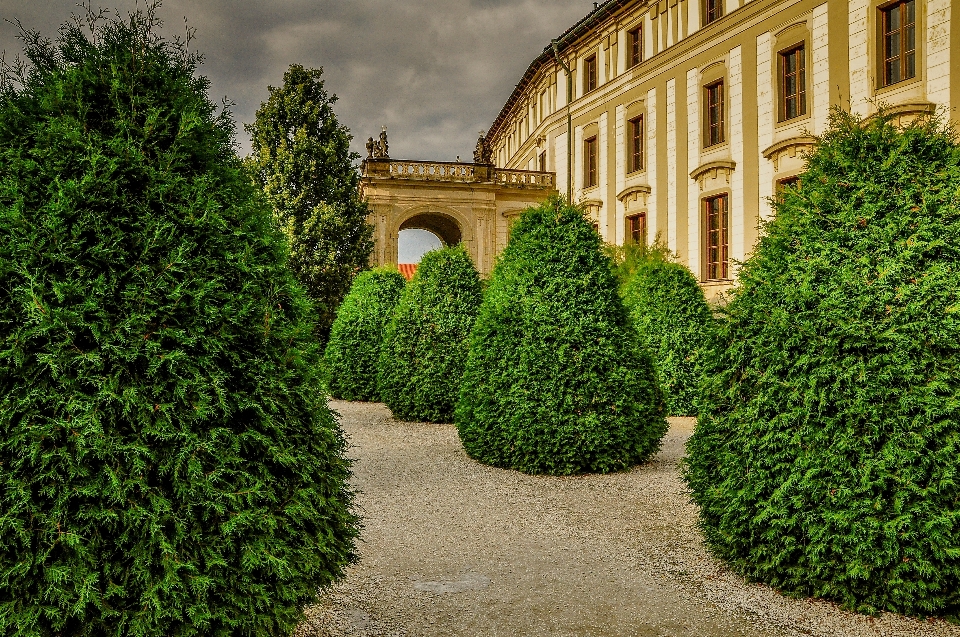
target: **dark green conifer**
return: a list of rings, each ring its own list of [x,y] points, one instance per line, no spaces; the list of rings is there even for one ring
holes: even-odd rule
[[[666,395],[668,414],[672,416],[695,416],[694,405],[700,378],[700,358],[713,329],[713,319],[702,290],[693,274],[681,264],[658,258],[637,261],[633,275],[624,288],[624,300],[639,335],[641,344],[651,356],[658,373],[658,377]]]
[[[748,579],[762,581],[791,594],[825,597],[850,608],[873,613],[883,610],[915,615],[956,614],[960,606],[960,255],[960,150],[949,132],[935,121],[922,121],[901,131],[882,114],[866,122],[838,111],[832,115],[831,129],[819,140],[797,187],[788,187],[775,203],[776,214],[750,259],[744,265],[706,368],[699,423],[688,447],[685,477],[701,510],[701,525],[711,550]]]
[[[399,303],[387,328],[381,352],[379,379],[380,396],[397,418],[416,421],[451,422],[466,359],[469,335],[482,299],[482,289],[479,276],[466,250],[460,245],[425,253],[412,281],[405,287]]]
[[[26,56],[33,65],[0,93],[0,634],[28,637],[228,637],[287,637],[319,589],[336,579],[353,557],[358,522],[351,508],[343,436],[321,392],[319,348],[311,332],[311,307],[287,267],[288,247],[233,151],[231,118],[207,98],[208,80],[194,75],[199,58],[159,36],[154,4],[125,20],[91,16],[89,32],[78,23],[64,24],[55,43],[25,32]]]
[[[379,401],[377,388],[379,356],[385,330],[406,283],[404,277],[395,267],[383,267],[361,273],[356,279],[338,311],[325,352],[325,360],[329,393],[336,398],[355,401]]]
[[[619,294],[609,258],[601,253],[600,239],[579,209],[553,198],[539,207],[526,210],[513,227],[510,242],[496,265],[470,340],[470,350],[455,420],[465,451],[478,461],[531,473],[566,474],[619,471],[648,460],[658,449],[667,428],[664,400],[649,357],[641,348]]]

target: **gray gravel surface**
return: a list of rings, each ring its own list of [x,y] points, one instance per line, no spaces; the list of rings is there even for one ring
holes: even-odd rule
[[[924,621],[887,614],[875,618],[852,614],[824,601],[785,598],[766,586],[747,583],[706,554],[696,524],[696,508],[688,501],[677,467],[694,424],[693,419],[673,419],[662,450],[650,464],[617,475],[562,477],[531,476],[477,464],[463,453],[454,426],[396,421],[382,404],[331,402],[348,437],[364,524],[359,560],[343,581],[322,595],[295,637],[546,636],[567,637],[858,636],[909,637],[960,636],[960,627],[937,620]]]

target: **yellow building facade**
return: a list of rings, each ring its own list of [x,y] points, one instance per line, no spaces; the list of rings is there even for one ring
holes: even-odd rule
[[[609,242],[652,241],[658,234],[701,281],[709,298],[731,285],[737,261],[745,259],[758,239],[760,222],[772,213],[769,201],[781,185],[790,183],[803,168],[803,154],[826,128],[834,105],[869,117],[881,104],[904,120],[940,110],[957,123],[960,104],[960,79],[951,79],[951,69],[960,69],[960,6],[948,0],[695,0],[607,0],[554,41],[532,62],[485,137],[497,168],[556,173],[556,189],[585,205],[603,239]]]

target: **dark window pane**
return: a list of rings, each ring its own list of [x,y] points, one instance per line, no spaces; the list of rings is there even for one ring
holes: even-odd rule
[[[900,53],[900,32],[885,35],[885,56],[887,59],[899,57]]]
[[[916,76],[916,63],[915,52],[910,52],[905,57],[904,79],[912,78]]]
[[[897,31],[901,28],[901,23],[900,6],[896,6],[886,11],[887,17],[887,33]]]
[[[915,23],[915,13],[916,15],[915,6],[915,0],[910,0],[904,4],[904,9],[905,15],[904,24],[910,24]]]
[[[900,63],[899,59],[894,59],[886,62],[886,68],[885,73],[887,80],[886,84],[893,84],[900,81]]]

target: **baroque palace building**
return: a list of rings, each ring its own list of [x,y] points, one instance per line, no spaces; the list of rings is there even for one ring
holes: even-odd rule
[[[960,101],[960,79],[951,81],[951,69],[960,69],[960,2],[937,0],[607,0],[550,44],[530,65],[484,138],[496,170],[556,174],[556,189],[585,205],[603,239],[612,243],[653,241],[658,234],[702,282],[709,298],[728,287],[735,275],[735,261],[744,259],[758,239],[760,221],[771,215],[770,200],[781,186],[796,180],[813,137],[825,131],[832,106],[870,116],[882,103],[903,122],[940,109],[956,123]]]

